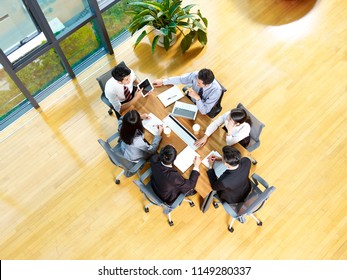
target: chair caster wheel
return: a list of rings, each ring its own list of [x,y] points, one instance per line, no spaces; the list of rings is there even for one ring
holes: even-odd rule
[[[257,223],[258,226],[262,226],[262,222],[260,221],[261,222]]]
[[[214,202],[213,205],[216,210],[219,206],[218,203]]]
[[[149,212],[149,208],[148,207],[144,207],[144,210],[147,214]]]
[[[257,161],[255,159],[252,163],[254,164],[252,165],[256,165],[257,163]]]
[[[109,115],[112,115],[113,113],[112,109],[109,109],[108,112]]]
[[[234,230],[234,228],[232,227],[227,229],[230,230],[228,231],[232,233]]]
[[[189,203],[191,207],[194,207],[195,206],[194,202],[191,202]]]
[[[173,226],[174,225],[173,221],[170,221],[168,222],[170,226]]]
[[[116,179],[115,183],[118,184],[120,184],[120,180],[118,179]]]

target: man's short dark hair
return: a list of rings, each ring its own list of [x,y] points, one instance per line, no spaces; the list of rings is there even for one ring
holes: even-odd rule
[[[167,145],[161,149],[160,152],[159,157],[161,162],[166,165],[172,164],[176,158],[177,154],[177,152],[175,148],[171,145]]]
[[[209,69],[203,68],[205,69],[201,69],[198,73],[198,79],[203,81],[204,85],[211,84],[215,78],[213,72]]]
[[[231,146],[224,146],[222,150],[223,152],[223,158],[226,163],[232,166],[236,166],[240,163],[241,155],[239,151],[235,148]]]
[[[126,76],[130,75],[131,71],[127,66],[123,65],[118,65],[113,69],[112,74],[113,78],[117,80],[118,81],[122,81]]]

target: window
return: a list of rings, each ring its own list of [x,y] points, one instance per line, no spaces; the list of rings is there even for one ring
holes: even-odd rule
[[[93,20],[92,23],[89,23],[79,29],[67,38],[60,43],[61,47],[70,64],[74,67],[75,66],[83,61],[99,49],[101,48],[101,44],[99,39],[95,35],[93,27]]]
[[[46,39],[40,30],[38,26],[22,1],[18,0],[1,0],[0,21],[0,47],[8,57],[11,62],[15,61],[42,43]]]
[[[49,51],[42,55],[37,59],[33,61],[24,68],[17,72],[18,76],[32,95],[35,95],[44,89],[55,81],[62,76],[66,74],[65,70],[61,64],[59,58],[55,52],[54,49],[50,49]]]
[[[0,67],[0,121],[2,120],[8,115],[16,109],[22,102],[26,100],[25,96],[22,94],[13,81],[12,81],[3,68],[1,64]]]
[[[102,14],[103,19],[105,23],[106,28],[111,40],[115,39],[118,36],[126,30],[132,18],[132,15],[131,15],[124,13],[125,8],[126,10],[126,5],[129,0],[121,0],[116,4]]]
[[[38,4],[39,4],[54,34],[59,38],[59,37],[75,27],[85,19],[92,16],[92,14],[87,0],[38,0]]]

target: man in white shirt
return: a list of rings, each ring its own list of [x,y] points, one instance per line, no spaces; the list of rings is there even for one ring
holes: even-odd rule
[[[105,87],[105,96],[110,102],[113,106],[116,111],[121,114],[123,112],[136,102],[141,96],[142,89],[137,88],[136,86],[139,82],[133,70],[129,68],[124,64],[121,63],[114,68],[112,72],[112,77],[106,82]]]

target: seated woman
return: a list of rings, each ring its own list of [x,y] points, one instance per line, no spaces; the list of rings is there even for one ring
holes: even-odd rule
[[[143,158],[146,159],[148,158],[157,151],[160,142],[162,138],[161,135],[163,128],[162,126],[158,126],[159,135],[155,135],[152,144],[149,144],[144,138],[144,128],[142,124],[142,119],[147,119],[149,118],[148,114],[144,114],[140,115],[136,110],[132,110],[128,112],[123,117],[119,119],[119,127],[121,144],[121,148],[125,157],[131,161],[135,162]]]
[[[227,131],[226,138],[226,145],[233,145],[236,143],[240,143],[243,147],[247,147],[250,141],[251,120],[244,109],[239,108],[235,108],[230,111],[219,117],[208,126],[206,130],[205,134],[202,138],[197,140],[195,143],[196,146],[203,146],[206,142],[208,138],[213,132],[217,130],[218,127],[224,124],[226,126],[222,127]]]

